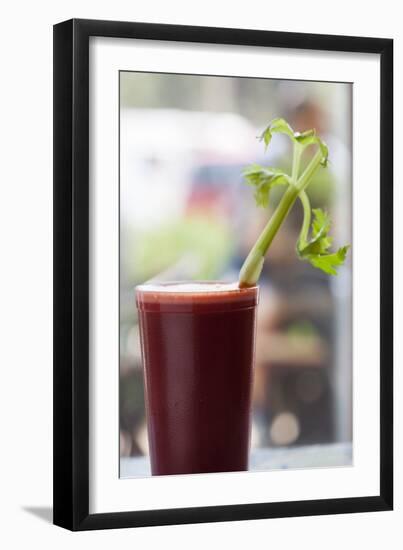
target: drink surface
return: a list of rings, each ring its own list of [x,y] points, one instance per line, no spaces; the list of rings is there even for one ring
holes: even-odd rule
[[[140,310],[151,311],[155,310],[176,311],[229,310],[238,309],[242,307],[254,307],[257,303],[258,296],[257,287],[239,289],[238,283],[208,282],[199,282],[181,282],[144,284],[136,287],[136,295],[137,305]]]
[[[258,289],[239,289],[235,283],[172,283],[157,285],[143,285],[136,288],[136,298],[139,311],[142,351],[145,374],[146,406],[152,475],[236,471],[246,470],[248,466],[251,394],[254,351],[255,317]]]

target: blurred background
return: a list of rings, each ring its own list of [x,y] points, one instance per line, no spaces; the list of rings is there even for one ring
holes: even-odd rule
[[[285,117],[295,130],[314,129],[329,144],[329,169],[318,172],[308,189],[312,205],[324,207],[331,213],[334,247],[352,242],[351,222],[351,85],[347,83],[314,82],[127,72],[120,72],[120,454],[122,458],[148,455],[139,331],[134,296],[134,286],[156,276],[165,280],[196,279],[236,280],[244,259],[270,215],[269,211],[255,207],[252,189],[242,181],[242,168],[253,162],[289,169],[291,148],[286,136],[275,135],[266,154],[257,137],[273,117]],[[268,460],[265,467],[301,467],[352,464],[351,255],[337,277],[330,277],[296,258],[295,247],[302,219],[302,209],[297,202],[270,248],[260,283],[261,290],[258,314],[252,433],[252,459],[266,448],[269,459],[281,450],[281,459],[274,464]],[[275,207],[281,195],[272,193],[271,209]]]

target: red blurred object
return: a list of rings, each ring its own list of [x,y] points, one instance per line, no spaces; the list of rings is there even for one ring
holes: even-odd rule
[[[238,193],[240,184],[242,183],[242,171],[246,164],[238,158],[208,157],[195,166],[191,178],[192,178],[186,206],[186,213],[190,214],[199,213],[210,215],[216,215],[228,217],[234,210],[236,203],[239,198]]]

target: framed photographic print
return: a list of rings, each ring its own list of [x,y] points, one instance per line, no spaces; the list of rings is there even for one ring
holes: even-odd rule
[[[393,132],[393,41],[385,39],[72,19],[54,26],[54,523],[68,529],[81,530],[389,510],[393,507],[393,279]]]

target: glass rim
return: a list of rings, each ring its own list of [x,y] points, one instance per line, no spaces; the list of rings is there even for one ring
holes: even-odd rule
[[[249,287],[238,287],[238,281],[206,280],[181,280],[163,281],[151,280],[148,282],[142,283],[133,287],[136,293],[183,294],[193,294],[202,295],[206,294],[233,293],[250,293],[258,290],[260,286],[256,285]]]

